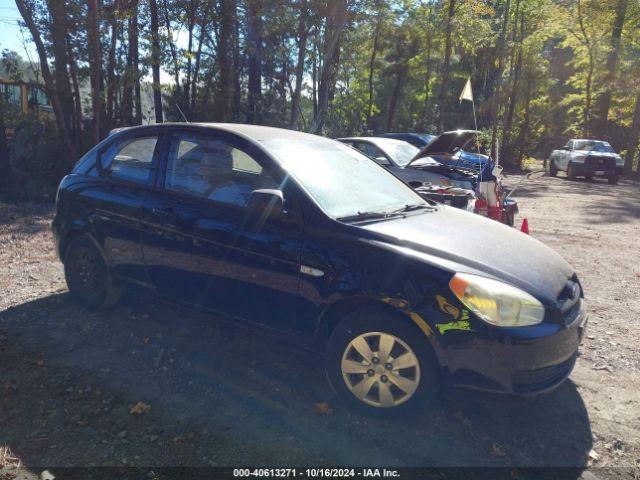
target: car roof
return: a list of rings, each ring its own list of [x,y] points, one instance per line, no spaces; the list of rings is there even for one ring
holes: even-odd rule
[[[603,140],[587,139],[572,139],[572,141],[577,142],[588,142],[605,143],[610,143],[608,142]]]
[[[377,146],[383,147],[385,146],[405,144],[412,145],[407,142],[403,140],[396,139],[383,137],[342,137],[335,140],[342,141],[363,141],[372,143]]]
[[[262,141],[276,139],[298,139],[307,138],[315,140],[321,139],[330,140],[324,137],[303,132],[280,128],[256,125],[233,123],[191,122],[167,122],[160,124],[153,124],[119,128],[111,131],[111,133],[149,129],[165,128],[186,127],[209,128],[213,130],[235,133],[256,141]]]

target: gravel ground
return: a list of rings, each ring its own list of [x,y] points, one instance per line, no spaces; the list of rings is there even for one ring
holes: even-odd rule
[[[517,468],[545,466],[587,468],[599,478],[638,478],[640,465],[640,251],[640,184],[626,181],[615,187],[603,182],[570,181],[563,177],[529,180],[515,195],[522,213],[528,217],[531,234],[560,252],[576,268],[586,292],[591,321],[572,378],[552,393],[530,400],[456,390],[443,391],[431,410],[418,418],[385,420],[357,416],[336,403],[325,385],[319,356],[291,349],[277,341],[203,314],[164,304],[150,297],[133,297],[107,313],[90,313],[70,301],[49,231],[53,206],[41,204],[0,205],[0,480],[11,480],[66,466],[213,466],[284,465],[485,466],[510,467],[512,478],[520,478]],[[506,182],[514,184],[519,178],[511,175]]]

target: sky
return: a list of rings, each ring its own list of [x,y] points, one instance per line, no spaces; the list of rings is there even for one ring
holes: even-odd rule
[[[0,0],[0,51],[6,49],[17,52],[25,61],[28,61],[27,54],[33,62],[38,63],[38,58],[37,53],[29,33],[25,28],[22,32],[16,20],[22,20],[14,0]],[[173,32],[174,37],[174,41],[178,47],[185,48],[187,44],[187,34],[185,30],[178,30]],[[161,83],[171,83],[173,77],[163,70],[161,72]]]
[[[14,1],[12,0],[0,0],[0,50],[7,49],[18,52],[23,58],[26,56],[20,29],[16,21],[21,18]],[[30,53],[33,57],[35,50],[33,45],[30,41],[30,36],[25,31],[25,39]]]

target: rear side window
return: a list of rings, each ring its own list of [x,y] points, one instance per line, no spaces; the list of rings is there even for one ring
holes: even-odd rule
[[[376,147],[367,143],[364,142],[356,144],[356,148],[368,156],[374,159],[378,163],[382,165],[389,165],[390,162],[386,159],[383,153]]]
[[[169,153],[165,183],[165,189],[242,207],[246,206],[253,190],[266,188],[275,189],[280,187],[250,154],[234,146],[226,140],[203,135],[177,134],[173,139]]]
[[[154,157],[154,153],[158,140],[158,135],[151,135],[151,136],[128,138],[112,143],[101,155],[100,160],[102,168],[112,176],[140,183],[150,183],[152,176],[152,162]]]

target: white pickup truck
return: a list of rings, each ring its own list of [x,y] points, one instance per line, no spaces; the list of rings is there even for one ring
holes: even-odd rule
[[[596,140],[582,139],[570,139],[563,148],[552,151],[549,160],[549,176],[556,176],[558,171],[565,171],[570,179],[581,176],[591,179],[596,176],[606,177],[611,184],[616,184],[624,169],[624,160],[613,148],[608,142]]]

